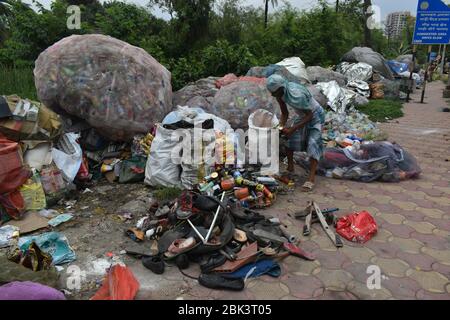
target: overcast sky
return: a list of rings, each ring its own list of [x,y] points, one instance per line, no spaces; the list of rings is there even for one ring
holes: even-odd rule
[[[385,19],[386,15],[391,12],[398,11],[409,11],[415,15],[416,10],[418,1],[416,0],[372,0],[373,4],[379,6],[381,9],[381,15],[382,19]],[[289,2],[296,7],[300,8],[305,9],[309,8],[317,4],[317,0],[290,0]],[[247,5],[262,6],[263,4],[263,0],[242,0],[242,3]],[[135,3],[141,5],[146,5],[148,2],[148,0],[127,0],[123,2],[130,2]],[[48,7],[52,0],[36,0]],[[166,17],[168,16],[160,12],[160,10],[154,10],[154,14],[158,16]],[[31,3],[31,0],[25,0],[24,2]],[[444,0],[444,2],[450,2],[450,0]],[[279,0],[280,5],[283,0]],[[336,1],[328,1],[332,3]],[[104,1],[100,0],[102,2]]]

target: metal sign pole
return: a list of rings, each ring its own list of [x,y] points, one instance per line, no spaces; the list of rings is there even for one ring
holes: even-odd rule
[[[442,55],[442,59],[440,69],[440,74],[443,75],[444,73],[444,68],[445,64],[446,54],[447,45],[444,45],[444,47]]]
[[[431,44],[430,46],[429,44],[428,51],[427,64],[425,73],[425,77],[423,85],[421,99],[421,103],[424,103],[425,92],[426,90],[426,86],[428,79],[428,72],[430,65],[430,59],[432,48]]]
[[[414,44],[413,47],[413,67],[410,71],[409,83],[407,95],[406,102],[409,102],[410,100],[410,94],[411,94],[413,90],[413,86],[412,82],[413,78],[413,73],[416,67],[416,61],[417,49],[417,45]]]

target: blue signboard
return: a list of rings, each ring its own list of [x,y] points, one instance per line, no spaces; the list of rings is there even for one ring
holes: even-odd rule
[[[450,34],[449,30],[450,24],[450,9],[442,0],[419,0],[417,14],[416,23],[413,41],[414,44],[450,44]]]

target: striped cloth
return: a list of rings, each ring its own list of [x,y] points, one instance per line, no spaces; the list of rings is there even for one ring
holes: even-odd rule
[[[319,161],[323,155],[322,128],[325,121],[325,112],[318,102],[313,99],[311,99],[313,118],[310,122],[301,129],[295,132],[288,140],[288,148],[295,152],[307,152],[308,156]],[[294,124],[300,123],[305,115],[305,113],[300,110],[296,109],[297,115],[294,119]]]

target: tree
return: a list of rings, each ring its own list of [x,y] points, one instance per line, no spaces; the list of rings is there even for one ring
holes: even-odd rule
[[[265,6],[265,12],[264,19],[265,17],[264,24],[265,29],[267,29],[268,23],[268,18],[269,4],[269,0],[264,0]],[[278,6],[278,0],[270,0],[271,3],[273,8],[277,6]]]
[[[173,32],[178,34],[179,39],[187,48],[191,48],[194,44],[203,39],[208,33],[208,26],[210,21],[210,17],[215,0],[150,0],[149,6],[158,5],[159,7],[168,11],[174,19],[174,28]]]
[[[12,12],[10,4],[5,0],[0,0],[0,42],[1,44],[6,36],[7,24],[7,18],[12,15]]]
[[[339,11],[339,0],[336,0],[336,13],[340,12]]]
[[[370,0],[364,0],[363,6],[364,16],[364,45],[367,47],[372,47],[371,36],[371,30],[369,29],[368,22],[371,17],[374,14],[369,9],[372,5],[372,1]]]
[[[7,16],[12,14],[11,7],[7,0],[0,0],[0,16]]]

